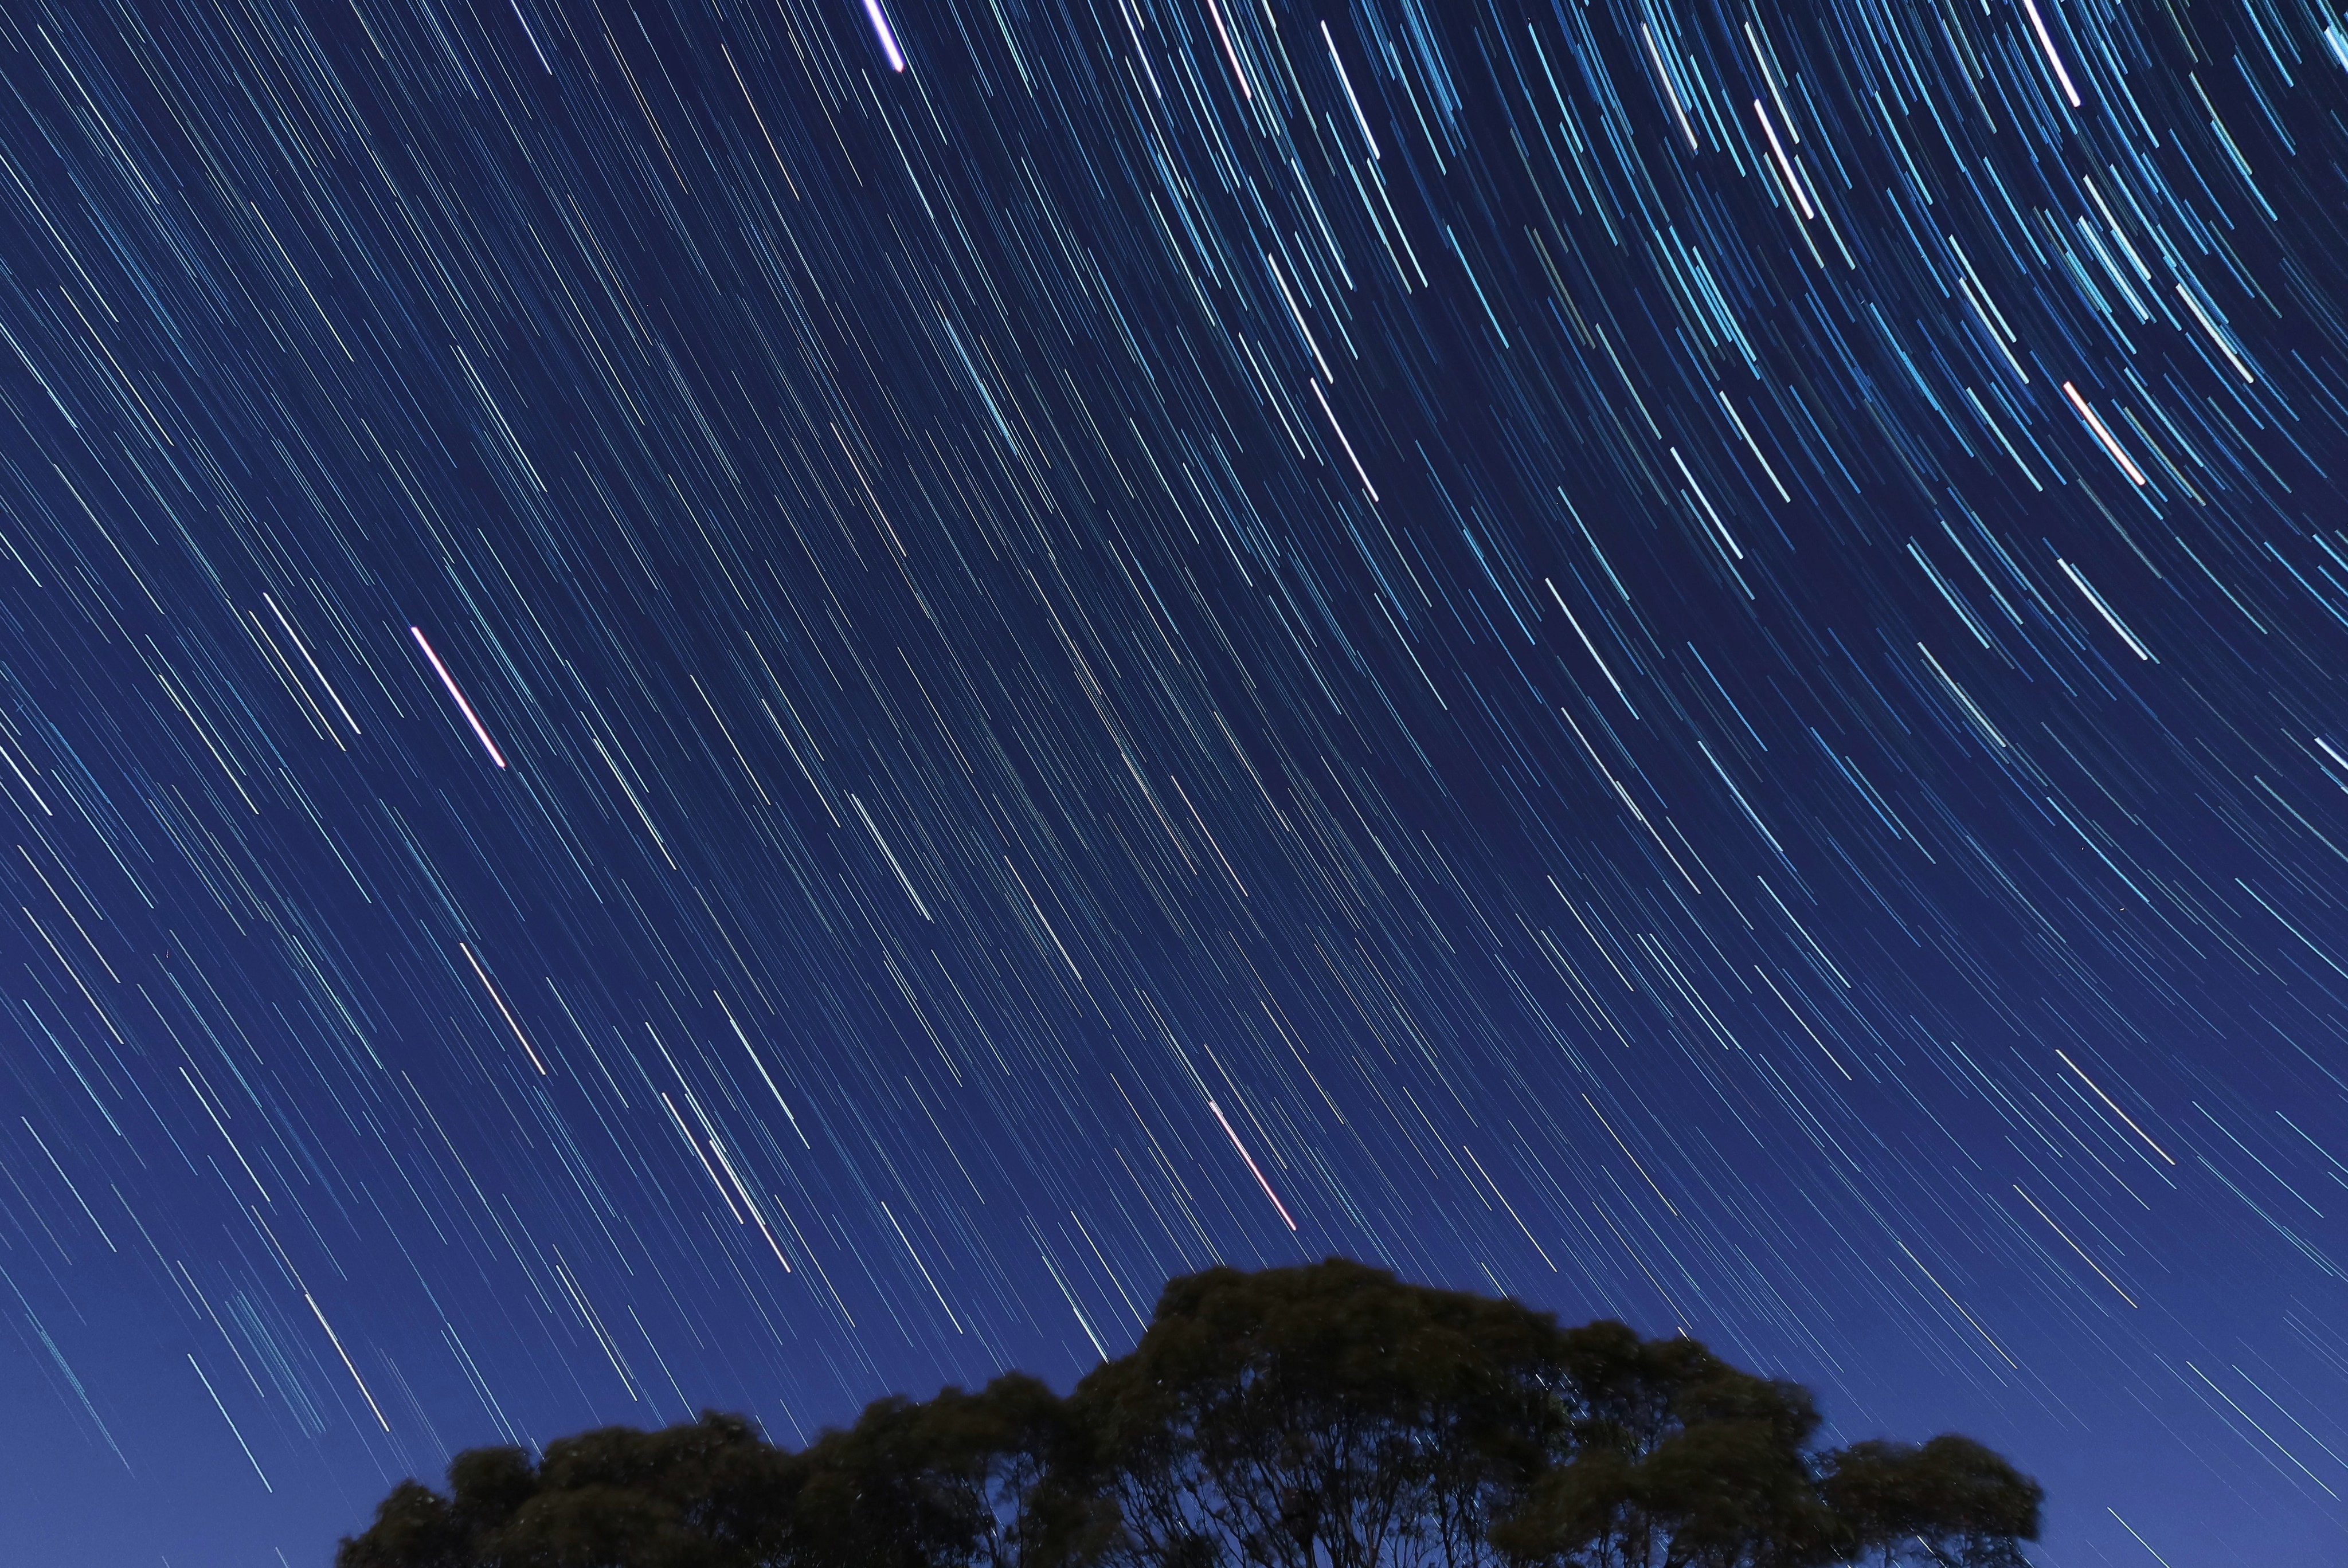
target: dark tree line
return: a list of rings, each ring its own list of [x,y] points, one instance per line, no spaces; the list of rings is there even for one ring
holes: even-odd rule
[[[468,1450],[450,1463],[446,1492],[403,1481],[336,1554],[336,1568],[1818,1568],[1838,1564],[2024,1568],[2021,1542],[2036,1539],[2043,1491],[1993,1451],[1962,1436],[1814,1449],[1818,1417],[1807,1389],[1738,1371],[1691,1339],[1643,1340],[1616,1322],[1568,1329],[1517,1303],[1410,1286],[1360,1264],[1337,1260],[1249,1275],[1222,1267],[1169,1282],[1137,1348],[1096,1368],[1064,1399],[1023,1373],[919,1403],[891,1397],[797,1453],[768,1445],[743,1418],[715,1414],[654,1433],[613,1427],[552,1442],[535,1464],[518,1448]]]

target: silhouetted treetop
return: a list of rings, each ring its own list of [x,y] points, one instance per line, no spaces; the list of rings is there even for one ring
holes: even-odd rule
[[[1863,1563],[2024,1568],[2022,1543],[2036,1539],[2043,1491],[1994,1452],[1962,1436],[1814,1449],[1819,1418],[1807,1389],[1737,1370],[1690,1338],[1647,1340],[1612,1321],[1568,1329],[1517,1302],[1410,1285],[1360,1263],[1337,1260],[1247,1274],[1222,1266],[1169,1281],[1136,1348],[1093,1369],[1065,1399],[1024,1373],[919,1402],[891,1396],[795,1454],[766,1443],[742,1418],[716,1415],[654,1433],[613,1427],[552,1442],[536,1463],[516,1448],[469,1450],[451,1462],[445,1493],[406,1481],[384,1499],[369,1529],[341,1542],[336,1568],[1817,1568]]]

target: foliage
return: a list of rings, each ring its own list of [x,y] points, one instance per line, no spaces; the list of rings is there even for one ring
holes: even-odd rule
[[[2021,1543],[2036,1538],[2043,1491],[1986,1447],[1951,1434],[1917,1446],[1874,1440],[1824,1453],[1809,1446],[1819,1419],[1807,1389],[1738,1371],[1689,1338],[1648,1341],[1611,1321],[1569,1329],[1518,1303],[1402,1284],[1385,1272],[1335,1260],[1248,1274],[1222,1267],[1170,1281],[1135,1350],[1096,1368],[1066,1399],[1023,1373],[918,1402],[892,1396],[796,1454],[767,1445],[742,1418],[716,1415],[654,1433],[613,1427],[551,1443],[537,1463],[519,1449],[468,1450],[450,1463],[445,1493],[406,1481],[384,1499],[369,1529],[341,1542],[336,1568],[2026,1568]]]
[[[1825,1501],[1855,1530],[1861,1551],[1888,1565],[1904,1560],[1942,1568],[2027,1568],[2017,1542],[2035,1537],[2044,1490],[1983,1446],[1960,1435],[1943,1434],[1918,1447],[1879,1440],[1858,1443],[1831,1456],[1820,1490]]]
[[[1496,1528],[1493,1539],[1517,1562],[1609,1568],[1800,1568],[1844,1561],[1852,1536],[1819,1495],[1807,1442],[1819,1420],[1807,1389],[1761,1379],[1729,1367],[1692,1339],[1643,1342],[1621,1324],[1601,1323],[1569,1333],[1573,1383],[1582,1397],[1567,1450],[1532,1482],[1520,1506]]]
[[[827,1433],[807,1450],[808,1477],[798,1499],[794,1564],[823,1568],[1034,1568],[1083,1560],[1090,1513],[1059,1481],[1074,1440],[1065,1403],[1032,1377],[1014,1373],[999,1377],[976,1395],[950,1388],[922,1405],[896,1397],[873,1403],[849,1431]]]
[[[1387,1274],[1334,1260],[1318,1266],[1242,1274],[1224,1267],[1170,1282],[1138,1347],[1086,1377],[1072,1399],[1077,1425],[1094,1440],[1095,1485],[1116,1503],[1126,1528],[1115,1553],[1138,1563],[1201,1565],[1231,1560],[1277,1568],[1353,1567],[1426,1560],[1469,1564],[1490,1556],[1484,1538],[1495,1500],[1522,1486],[1560,1432],[1556,1393],[1561,1379],[1553,1320],[1513,1303],[1398,1285]]]
[[[518,1448],[468,1450],[450,1462],[448,1496],[403,1481],[378,1509],[376,1524],[337,1551],[336,1568],[747,1568],[780,1560],[805,1460],[773,1449],[742,1418],[708,1413],[698,1422],[650,1433],[622,1427],[602,1429],[551,1443],[537,1466]]]

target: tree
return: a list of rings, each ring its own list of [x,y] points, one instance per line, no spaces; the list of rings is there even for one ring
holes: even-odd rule
[[[807,1451],[807,1479],[796,1503],[798,1562],[810,1568],[1039,1568],[1081,1559],[1098,1513],[1063,1484],[1074,1440],[1066,1404],[1033,1377],[1012,1372],[975,1394],[951,1388],[922,1405],[896,1397],[870,1405],[851,1430],[826,1433]]]
[[[2018,1542],[2035,1538],[2044,1489],[1970,1438],[1946,1433],[1918,1447],[1878,1440],[1859,1443],[1830,1456],[1820,1491],[1828,1503],[1854,1531],[1859,1551],[1890,1565],[1904,1559],[1941,1568],[2025,1568]]]
[[[373,1527],[339,1546],[335,1568],[752,1568],[787,1560],[795,1500],[804,1482],[805,1461],[771,1447],[740,1417],[705,1412],[699,1421],[650,1433],[624,1427],[605,1428],[552,1442],[536,1467],[520,1448],[468,1450],[450,1462],[447,1498],[408,1480],[379,1505]]]
[[[1601,1568],[1805,1568],[1843,1561],[1851,1534],[1819,1494],[1815,1462],[1804,1448],[1819,1421],[1807,1389],[1735,1370],[1691,1338],[1643,1341],[1621,1324],[1601,1321],[1563,1335],[1575,1409],[1565,1450],[1529,1486],[1521,1504],[1495,1528],[1492,1538],[1515,1562]]]
[[[1023,1373],[919,1402],[893,1396],[794,1455],[766,1443],[742,1418],[715,1415],[654,1433],[609,1427],[550,1444],[539,1463],[515,1448],[467,1450],[450,1463],[446,1493],[405,1481],[383,1501],[369,1529],[340,1544],[336,1568],[2026,1568],[2021,1543],[2036,1539],[2043,1491],[1984,1446],[1955,1435],[1912,1446],[1875,1440],[1825,1452],[1810,1446],[1820,1419],[1807,1389],[1741,1372],[1688,1337],[1645,1340],[1617,1322],[1568,1329],[1519,1303],[1408,1285],[1374,1267],[1335,1260],[1250,1274],[1222,1267],[1169,1281],[1135,1350],[1096,1368],[1066,1399]]]
[[[1077,1424],[1093,1440],[1091,1488],[1116,1503],[1123,1528],[1114,1554],[1136,1563],[1206,1567],[1232,1560],[1273,1568],[1357,1568],[1421,1560],[1467,1565],[1490,1557],[1485,1536],[1495,1500],[1513,1493],[1538,1468],[1560,1430],[1555,1391],[1561,1376],[1553,1320],[1514,1303],[1407,1286],[1360,1264],[1334,1260],[1318,1266],[1242,1274],[1224,1267],[1169,1282],[1136,1350],[1097,1368],[1079,1384],[1072,1401]]]

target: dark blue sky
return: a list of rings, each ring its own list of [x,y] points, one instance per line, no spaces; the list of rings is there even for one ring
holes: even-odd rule
[[[1838,1438],[1970,1430],[2048,1483],[2050,1565],[2333,1563],[2348,1520],[2348,518],[2345,35],[2321,13],[2269,0],[1839,0],[1828,5],[1235,0],[312,0],[15,5],[0,26],[0,1062],[1,1561],[53,1564],[318,1564],[389,1484],[469,1446],[733,1408],[793,1444],[873,1398],[1025,1366],[1061,1384],[1131,1341],[1168,1275],[1353,1254],[1420,1278],[1673,1332],[1818,1388]]]

